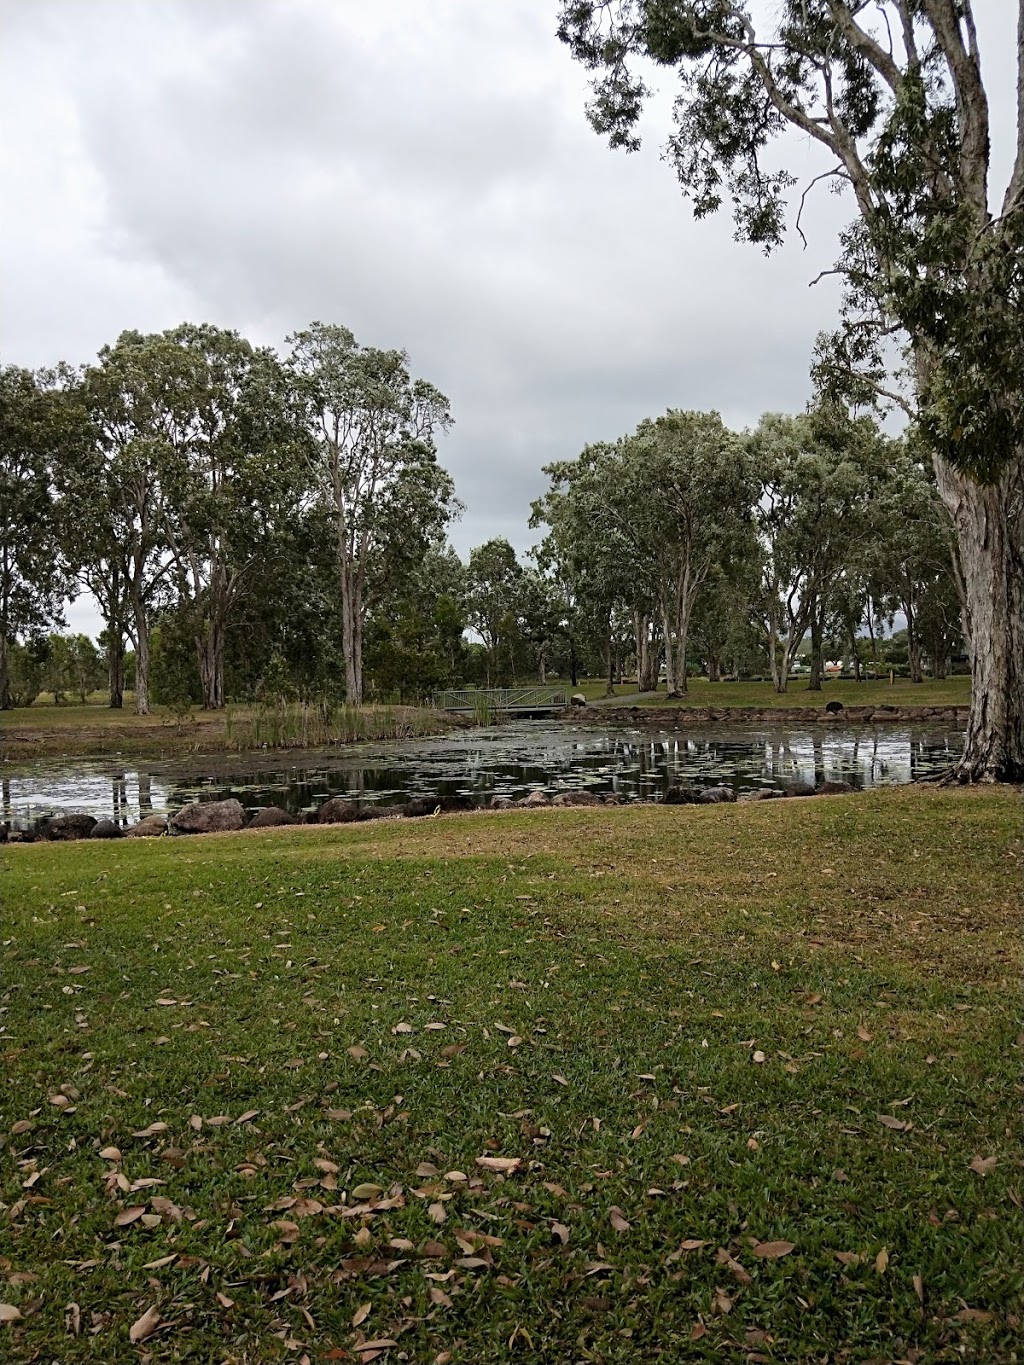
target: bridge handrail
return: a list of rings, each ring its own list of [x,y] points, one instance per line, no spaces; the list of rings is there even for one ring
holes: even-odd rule
[[[568,699],[564,688],[544,687],[523,687],[525,688],[449,689],[437,695],[434,700],[435,706],[443,710],[474,710],[484,705],[489,709],[500,710],[517,708],[568,705]]]

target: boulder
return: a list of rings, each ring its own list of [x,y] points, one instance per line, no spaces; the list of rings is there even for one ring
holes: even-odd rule
[[[736,801],[736,792],[731,788],[719,785],[706,788],[697,793],[696,801],[700,804],[710,804],[731,803]]]
[[[240,802],[235,797],[219,801],[191,802],[172,815],[168,824],[168,832],[176,834],[201,834],[242,830],[245,824],[245,814]]]
[[[816,790],[816,795],[827,795],[848,794],[853,793],[855,789],[852,784],[844,780],[831,780],[821,783]]]
[[[616,793],[604,793],[601,798],[601,803],[607,806],[616,807],[623,805],[624,801],[622,797]]]
[[[491,797],[490,805],[490,809],[495,810],[504,810],[513,808],[515,804],[512,799],[504,795],[495,795]]]
[[[761,788],[739,793],[737,800],[741,802],[746,802],[759,801],[780,798],[783,796],[783,792],[777,789]]]
[[[36,836],[31,830],[10,830],[8,836],[8,842],[26,844],[36,842]]]
[[[694,789],[688,786],[670,786],[663,794],[659,803],[673,805],[694,803],[698,797]]]
[[[167,833],[167,817],[159,814],[150,814],[142,819],[135,825],[125,831],[126,837],[158,837]]]
[[[537,790],[531,792],[517,803],[519,806],[527,808],[541,808],[551,806],[551,799],[542,791]]]
[[[256,829],[299,824],[297,817],[276,806],[270,806],[259,809],[245,828]]]
[[[357,803],[341,796],[329,799],[319,809],[316,816],[317,823],[346,823],[355,821],[358,817],[358,808]]]
[[[88,838],[97,823],[95,817],[85,814],[69,814],[40,820],[36,830],[37,836],[44,841],[69,841]]]
[[[469,811],[475,808],[472,800],[466,796],[437,796],[426,795],[412,798],[404,807],[403,814],[411,818],[431,816],[437,813],[448,813]]]
[[[827,702],[824,709],[828,713],[834,715],[841,713],[844,709],[842,701],[834,699]]]
[[[602,804],[596,794],[583,790],[572,790],[558,793],[552,800],[552,805],[576,807],[589,806],[595,806]]]
[[[786,784],[783,794],[787,797],[807,797],[815,795],[816,788],[811,784],[801,780],[792,780]]]
[[[359,822],[373,821],[391,818],[402,815],[405,807],[393,805],[384,806],[373,804],[368,804],[360,807],[355,820]]]
[[[124,837],[125,832],[122,826],[110,819],[104,819],[97,822],[92,829],[88,837],[92,839],[115,839]]]
[[[585,695],[581,693],[573,693],[570,699],[570,704],[574,707],[585,707],[587,704],[587,699]]]

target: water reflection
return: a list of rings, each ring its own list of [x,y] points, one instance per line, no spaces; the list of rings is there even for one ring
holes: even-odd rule
[[[523,722],[442,736],[317,753],[202,757],[129,769],[71,759],[2,779],[3,817],[21,828],[40,816],[61,810],[85,811],[124,824],[154,810],[173,809],[191,799],[236,795],[250,811],[273,803],[295,812],[314,808],[329,796],[348,792],[360,800],[391,804],[418,793],[467,794],[482,803],[498,794],[516,798],[536,789],[586,788],[632,800],[655,800],[670,784],[731,785],[738,791],[844,779],[859,787],[914,781],[952,764],[962,748],[963,733],[922,724],[880,728],[715,726],[696,731],[658,732],[561,726],[542,721]]]

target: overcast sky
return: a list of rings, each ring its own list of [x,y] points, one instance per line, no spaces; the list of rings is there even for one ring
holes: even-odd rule
[[[460,552],[498,533],[525,550],[530,501],[543,490],[542,464],[576,455],[587,441],[617,436],[668,407],[716,408],[735,426],[753,424],[763,410],[798,410],[809,397],[808,365],[815,334],[836,319],[834,283],[808,284],[835,257],[835,230],[852,215],[843,201],[823,193],[809,216],[809,249],[796,239],[771,259],[735,241],[728,213],[697,225],[662,158],[672,81],[666,72],[639,154],[611,153],[585,122],[586,78],[555,38],[555,0],[0,0],[0,360],[31,366],[89,359],[123,329],[159,330],[187,319],[237,328],[256,342],[274,344],[313,319],[346,324],[363,343],[407,349],[414,370],[449,395],[456,423],[441,452],[467,510],[452,536]],[[981,0],[997,154],[1005,162],[1013,127],[1013,10],[1010,0]],[[794,139],[788,156],[797,173],[821,168],[814,148]],[[100,629],[90,604],[79,601],[68,616],[77,629]]]

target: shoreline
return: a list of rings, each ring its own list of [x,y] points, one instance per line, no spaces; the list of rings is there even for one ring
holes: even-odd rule
[[[610,725],[635,725],[639,723],[654,728],[680,728],[684,726],[715,724],[824,724],[841,725],[894,724],[933,721],[966,725],[969,715],[969,705],[842,705],[836,710],[827,710],[825,706],[739,706],[711,707],[700,705],[635,705],[624,707],[609,705],[592,706],[588,704],[558,712],[558,719]]]

